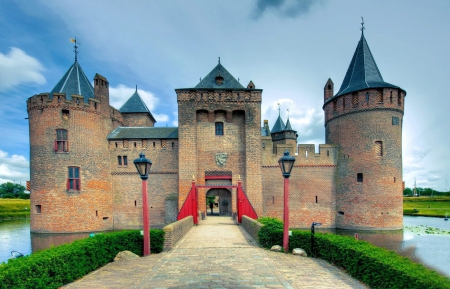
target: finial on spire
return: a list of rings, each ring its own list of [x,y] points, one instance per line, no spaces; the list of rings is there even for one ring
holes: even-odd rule
[[[220,57],[218,57],[218,64],[220,64]]]
[[[239,83],[240,79],[238,76],[238,81]]]
[[[137,84],[136,86],[136,93],[137,91]]]
[[[287,109],[288,118],[287,116],[288,120],[289,118],[289,109]]]
[[[279,117],[281,115],[280,110],[280,103],[277,103],[279,112]]]
[[[362,32],[363,33],[365,29],[364,25],[364,21],[362,15],[361,18],[362,20],[361,25],[362,27],[360,29]]]
[[[76,37],[74,38],[70,38],[70,41],[74,43],[74,47],[75,59],[75,63],[77,60],[78,49]]]

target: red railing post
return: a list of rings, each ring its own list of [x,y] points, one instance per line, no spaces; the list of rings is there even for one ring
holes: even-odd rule
[[[242,191],[242,183],[240,179],[238,179],[238,183],[237,194],[237,207],[238,223],[240,223],[242,222],[241,217],[242,219],[242,195],[241,197]]]

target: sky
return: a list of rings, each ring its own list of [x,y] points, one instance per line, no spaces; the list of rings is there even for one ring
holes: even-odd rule
[[[450,59],[450,41],[447,35],[450,27],[450,0],[425,1],[421,0],[248,0],[212,1],[208,0],[126,1],[113,0],[77,1],[44,0],[26,1],[0,0],[0,184],[9,181],[24,184],[29,178],[29,135],[26,105],[26,100],[33,95],[50,91],[74,62],[74,48],[69,38],[76,38],[79,45],[78,61],[89,79],[98,73],[106,77],[110,84],[111,105],[119,109],[133,93],[136,87],[157,121],[156,127],[177,127],[177,106],[175,89],[193,87],[215,67],[220,56],[221,63],[245,88],[251,79],[259,90],[263,88],[262,119],[268,119],[270,128],[274,124],[280,110],[282,118],[286,120],[288,112],[292,128],[298,131],[298,143],[325,143],[323,104],[323,89],[329,77],[334,81],[336,94],[340,87],[361,35],[361,17],[364,17],[364,34],[384,80],[406,90],[403,130],[403,178],[407,187],[427,187],[442,191],[450,191],[450,138],[448,130],[450,119],[446,104]]]

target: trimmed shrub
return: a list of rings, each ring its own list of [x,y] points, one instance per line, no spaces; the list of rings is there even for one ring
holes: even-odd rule
[[[394,252],[373,245],[365,241],[359,241],[351,237],[324,233],[319,233],[314,234],[314,256],[327,261],[335,266],[340,268],[353,277],[367,285],[371,288],[388,288],[435,289],[450,288],[450,279],[443,276],[434,271],[427,268],[421,264],[416,263],[407,258],[401,256]],[[261,218],[258,221],[265,225],[259,230],[260,245],[265,248],[269,248],[273,245],[282,244],[283,234],[283,225],[282,221],[272,218]],[[300,230],[292,230],[292,235],[289,241],[289,249],[302,248],[311,256],[311,235],[310,231]]]
[[[259,222],[264,225],[258,232],[259,243],[262,247],[270,249],[272,245],[283,245],[283,222],[278,219],[270,217],[264,217],[258,219],[258,223]]]
[[[0,264],[0,288],[57,288],[65,284],[72,282],[101,267],[112,261],[117,254],[122,251],[128,250],[138,255],[142,256],[143,248],[143,236],[140,235],[140,231],[134,230],[98,234],[92,237],[75,241],[70,244],[66,244],[56,247],[40,251],[18,259],[9,260],[7,264],[4,263]],[[151,237],[151,247],[152,253],[158,253],[162,251],[164,239],[164,231],[151,229],[150,233]]]

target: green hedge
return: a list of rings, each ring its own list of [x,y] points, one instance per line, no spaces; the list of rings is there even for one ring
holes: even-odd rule
[[[112,261],[118,252],[128,250],[136,254],[141,256],[143,251],[143,236],[141,236],[140,231],[134,230],[97,234],[92,237],[75,241],[71,244],[67,244],[37,252],[22,258],[10,260],[6,263],[0,264],[0,288],[57,288],[65,284],[72,282],[101,267]],[[163,230],[156,230],[152,229],[150,233],[152,253],[158,253],[163,250],[164,234]]]
[[[314,256],[327,261],[337,267],[342,268],[345,272],[372,288],[402,288],[433,289],[450,288],[450,279],[443,276],[434,271],[427,268],[421,264],[416,263],[407,258],[401,256],[394,252],[373,245],[364,241],[359,241],[351,237],[331,234],[317,233],[315,235]],[[273,245],[281,245],[283,236],[282,222],[278,220],[269,218],[261,218],[264,225],[258,233],[259,239],[264,241],[259,244],[265,248],[269,248]],[[311,256],[311,231],[293,230],[289,242],[290,251],[294,248],[302,248]]]

